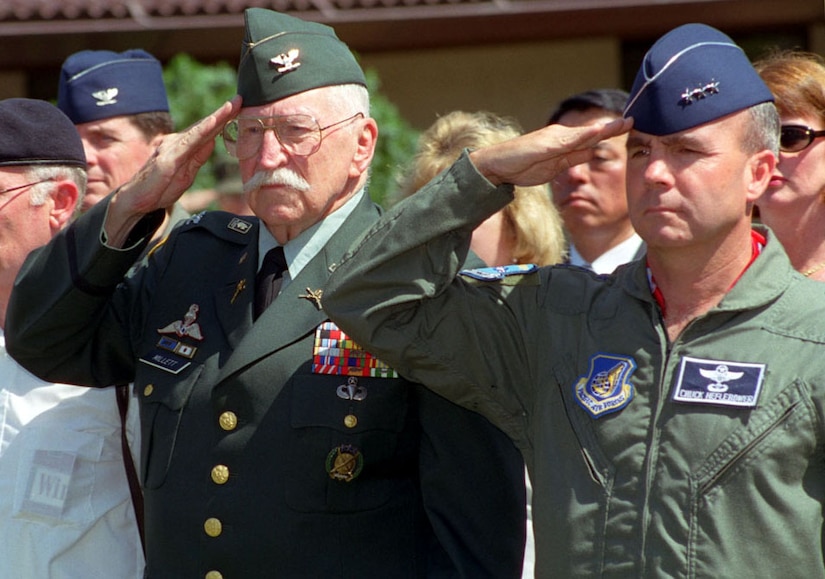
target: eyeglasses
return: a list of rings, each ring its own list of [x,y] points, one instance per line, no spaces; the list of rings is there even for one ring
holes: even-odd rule
[[[313,117],[302,114],[259,118],[255,117],[240,117],[229,122],[225,126],[222,134],[226,148],[229,154],[241,160],[249,159],[259,152],[266,130],[272,130],[281,145],[290,155],[306,157],[312,155],[320,148],[324,131],[351,121],[364,115],[360,112],[341,121],[321,127]]]
[[[811,145],[816,138],[825,137],[825,130],[815,130],[808,127],[797,125],[783,125],[781,128],[780,141],[780,150],[787,152],[799,152]]]
[[[45,182],[53,181],[53,178],[48,178],[42,180],[12,187],[0,191],[0,196],[4,195],[11,192],[18,191],[15,195],[13,195],[2,203],[0,205],[0,212],[8,205],[18,197],[24,193],[26,189]]]

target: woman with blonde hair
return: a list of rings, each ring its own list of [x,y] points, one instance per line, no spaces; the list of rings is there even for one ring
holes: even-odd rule
[[[532,263],[543,266],[561,263],[566,256],[566,244],[561,217],[552,201],[548,185],[514,188],[514,200],[503,209],[483,222],[473,232],[469,249],[489,266]],[[465,148],[474,149],[504,141],[520,135],[523,131],[515,120],[484,111],[475,112],[453,111],[437,119],[421,136],[411,169],[401,189],[401,198],[407,198],[455,162]],[[535,552],[531,510],[532,487],[525,469],[527,500],[523,578],[532,578],[534,574]],[[470,256],[464,266],[474,267],[478,266]]]
[[[565,258],[566,248],[561,219],[551,200],[548,186],[515,187],[514,199],[507,207],[484,222],[473,232],[471,250],[490,266],[531,263],[549,265],[561,262]],[[483,111],[475,112],[453,111],[437,119],[420,137],[418,149],[411,168],[402,186],[400,198],[408,197],[453,163],[465,148],[473,149],[504,141],[519,135],[523,132],[516,120]]]
[[[825,83],[825,59],[816,54],[799,51],[778,51],[755,63],[756,69],[774,95],[781,122],[780,147],[779,160],[768,189],[757,202],[761,221],[770,227],[784,247],[795,269],[816,280],[825,281],[825,138]]]

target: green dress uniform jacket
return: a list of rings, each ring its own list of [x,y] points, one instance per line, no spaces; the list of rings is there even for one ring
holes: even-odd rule
[[[109,201],[99,204],[43,249],[30,256],[17,283],[5,331],[11,352],[29,371],[51,379],[97,387],[133,381],[141,403],[141,478],[145,493],[147,578],[286,578],[519,577],[524,543],[525,509],[523,462],[512,442],[486,420],[404,379],[317,374],[312,369],[316,330],[328,318],[314,297],[351,242],[378,218],[378,208],[365,197],[330,240],[254,324],[252,314],[258,231],[258,219],[211,211],[184,222],[124,278],[143,248],[141,242],[126,250],[114,250],[101,243],[101,229]],[[151,232],[154,222],[149,216],[132,232],[139,239]]]
[[[478,410],[507,432],[522,450],[534,486],[533,505],[538,577],[591,577],[732,578],[823,577],[823,503],[825,499],[825,435],[823,409],[825,398],[825,285],[808,280],[794,271],[780,244],[769,234],[762,253],[718,305],[692,322],[672,344],[667,338],[659,308],[651,293],[644,260],[625,266],[610,278],[562,265],[483,282],[458,272],[473,228],[512,199],[511,187],[494,187],[477,173],[466,155],[424,189],[387,213],[348,254],[331,278],[325,293],[326,312],[349,334],[402,373],[467,407]]]

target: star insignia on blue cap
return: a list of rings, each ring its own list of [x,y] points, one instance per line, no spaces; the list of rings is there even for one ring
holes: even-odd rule
[[[720,93],[719,92],[719,81],[712,81],[700,87],[692,89],[688,88],[682,93],[680,103],[681,105],[686,106],[691,105],[693,102],[704,99],[708,96]]]
[[[271,64],[278,66],[277,72],[284,73],[294,70],[300,67],[301,63],[296,61],[300,53],[299,49],[295,48],[288,51],[286,54],[282,53],[270,59]]]
[[[97,106],[104,106],[113,104],[117,103],[116,97],[118,96],[119,90],[116,88],[110,88],[99,91],[93,92],[92,95],[97,101]]]

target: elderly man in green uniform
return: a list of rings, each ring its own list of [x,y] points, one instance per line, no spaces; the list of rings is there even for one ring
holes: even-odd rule
[[[285,578],[518,577],[524,541],[524,489],[521,458],[511,441],[482,417],[396,376],[393,370],[354,344],[322,311],[322,287],[349,245],[379,217],[365,189],[378,129],[370,117],[364,77],[352,54],[330,28],[261,9],[247,10],[238,81],[240,96],[188,131],[165,137],[155,157],[132,180],[90,210],[52,245],[30,258],[14,292],[7,330],[10,351],[36,374],[97,387],[133,380],[141,399],[142,446],[141,475],[145,492],[147,577]],[[221,131],[240,168],[254,218],[209,211],[182,224],[135,269],[131,269],[169,206],[186,190]]]
[[[825,298],[820,285],[795,272],[780,243],[767,229],[751,225],[751,208],[770,182],[778,148],[779,126],[773,99],[741,49],[723,33],[698,23],[674,29],[656,42],[644,58],[624,113],[634,121],[628,137],[628,198],[632,224],[648,245],[646,259],[625,266],[608,278],[566,267],[458,272],[474,226],[511,200],[512,185],[542,182],[587,155],[557,149],[551,127],[503,144],[469,153],[419,193],[386,214],[336,269],[324,294],[325,309],[344,330],[402,373],[471,408],[477,408],[508,432],[522,450],[534,484],[533,505],[538,577],[825,577],[823,519],[825,496]]]

